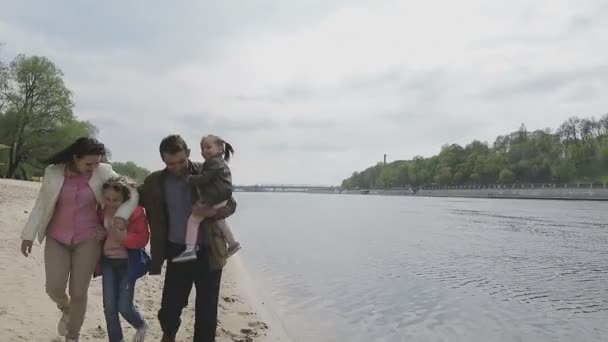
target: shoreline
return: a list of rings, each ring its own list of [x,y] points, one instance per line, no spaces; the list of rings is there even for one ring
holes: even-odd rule
[[[27,258],[23,257],[19,251],[20,241],[19,235],[36,198],[40,183],[5,179],[0,179],[0,271],[5,275],[0,282],[0,331],[3,331],[3,340],[12,341],[43,341],[62,342],[56,331],[56,326],[61,314],[46,294],[44,288],[45,278],[42,246],[36,240],[31,255]],[[264,303],[259,301],[246,270],[238,254],[230,258],[223,272],[218,309],[217,342],[272,342],[289,341],[278,323],[273,322],[265,313]],[[164,273],[156,276],[147,275],[137,281],[135,301],[150,327],[147,337],[150,341],[159,341],[162,335],[156,315],[160,305],[164,277]],[[92,280],[89,292],[87,315],[81,331],[81,341],[103,342],[107,340],[102,300],[101,278],[97,277]],[[193,289],[187,305],[182,314],[182,324],[177,337],[178,341],[192,340],[194,317],[194,296],[196,291]],[[122,320],[123,331],[125,335],[125,340],[130,340],[135,330]]]
[[[556,201],[584,201],[601,202],[608,201],[608,199],[600,198],[579,198],[557,197],[545,197],[523,196],[477,196],[455,195],[420,195],[416,196],[412,196],[410,197],[429,198],[455,198],[478,199],[493,199],[526,200]]]
[[[608,201],[608,188],[554,188],[550,187],[542,188],[521,188],[517,189],[511,188],[494,188],[472,189],[453,189],[419,190],[414,197],[448,197],[471,198],[496,199],[544,200],[577,201]]]
[[[346,190],[341,193],[333,192],[303,191],[267,191],[263,192],[247,191],[239,191],[245,193],[271,193],[275,194],[288,193],[314,194],[325,195],[369,196],[424,198],[432,197],[447,198],[495,199],[532,200],[573,201],[608,201],[608,189],[604,188],[598,189],[570,189],[556,188],[536,189],[533,188],[529,189],[504,189],[500,190],[496,189],[443,190],[420,190],[416,193],[399,190],[370,190],[364,193],[360,191],[350,190]]]

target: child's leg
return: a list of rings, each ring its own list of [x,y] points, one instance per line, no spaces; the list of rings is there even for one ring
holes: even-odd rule
[[[235,242],[234,237],[231,232],[229,227],[225,221],[226,220],[217,220],[216,223],[218,228],[219,228],[222,235],[227,244],[230,244]],[[223,201],[213,206],[213,208],[218,209],[225,206],[227,203],[227,201]]]
[[[187,223],[186,240],[185,242],[186,246],[186,250],[194,250],[197,240],[199,228],[200,224],[204,218],[204,217],[194,215],[190,215]]]
[[[204,218],[199,216],[194,215],[190,215],[187,222],[187,227],[185,240],[186,247],[184,251],[180,254],[171,260],[174,262],[183,262],[195,260],[197,258],[196,253],[196,247],[197,239],[200,223]]]
[[[233,234],[229,226],[225,220],[216,220],[216,225],[223,237],[228,246],[227,253],[227,257],[231,256],[239,250],[241,249],[240,243],[235,239]],[[225,206],[227,203],[227,201],[224,201],[214,206],[215,209]]]
[[[147,324],[139,310],[134,303],[134,292],[135,282],[131,282],[129,278],[126,261],[119,270],[118,276],[119,280],[118,285],[116,289],[118,293],[118,298],[117,302],[118,306],[118,310],[123,318],[133,327],[136,329],[136,333],[133,339],[134,342],[143,342],[148,328]]]
[[[232,245],[236,242],[236,241],[232,233],[230,228],[225,220],[218,220],[216,221],[216,225],[220,230],[221,234],[222,234],[227,244]]]
[[[218,220],[217,219],[216,224],[224,238],[227,244],[231,245],[235,245],[236,241],[230,229],[225,220]],[[226,205],[228,201],[225,201],[213,206],[216,209],[220,208]]]
[[[230,228],[225,220],[217,220],[216,225],[220,231],[226,243],[228,244],[226,258],[231,256],[241,249],[241,246],[239,242],[235,240]]]
[[[110,260],[102,260],[102,284],[103,306],[106,323],[106,329],[109,341],[123,341],[123,334],[119,317],[118,292],[117,293],[118,287],[119,277]]]
[[[117,289],[118,291],[118,309],[122,317],[132,326],[136,329],[143,327],[145,323],[144,318],[134,303],[134,291],[135,283],[129,282],[126,266],[121,272],[119,285]]]
[[[196,245],[200,224],[204,219],[204,217],[195,215],[191,213],[188,219],[187,223],[187,227],[185,239],[186,249],[184,253],[193,251]],[[197,195],[199,199],[201,198],[201,193],[200,188],[196,188]],[[199,204],[200,200],[196,202]]]

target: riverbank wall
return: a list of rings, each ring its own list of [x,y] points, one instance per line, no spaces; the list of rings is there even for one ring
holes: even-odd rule
[[[493,188],[471,189],[419,189],[415,196],[426,197],[450,197],[473,198],[491,198],[514,199],[536,199],[559,200],[577,200],[608,201],[608,188],[560,188],[546,187],[544,188]]]

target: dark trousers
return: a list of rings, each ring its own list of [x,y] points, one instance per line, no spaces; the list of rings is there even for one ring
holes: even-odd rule
[[[222,270],[210,271],[207,252],[202,245],[199,249],[196,260],[190,262],[174,263],[169,260],[178,255],[185,249],[185,245],[180,245],[169,242],[167,248],[167,254],[168,258],[162,297],[161,307],[158,313],[158,317],[163,333],[170,337],[175,337],[181,324],[181,313],[188,303],[188,298],[192,289],[193,283],[196,288],[194,336],[193,342],[214,342],[217,324],[218,302]]]

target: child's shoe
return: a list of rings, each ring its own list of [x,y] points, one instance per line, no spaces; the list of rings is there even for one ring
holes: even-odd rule
[[[241,246],[239,242],[235,242],[232,244],[228,245],[227,254],[227,258],[228,258],[233,255],[239,250],[241,249]]]
[[[197,258],[196,252],[197,253],[196,249],[186,249],[186,250],[174,258],[173,257],[172,262],[179,263],[191,261],[198,259]]]

